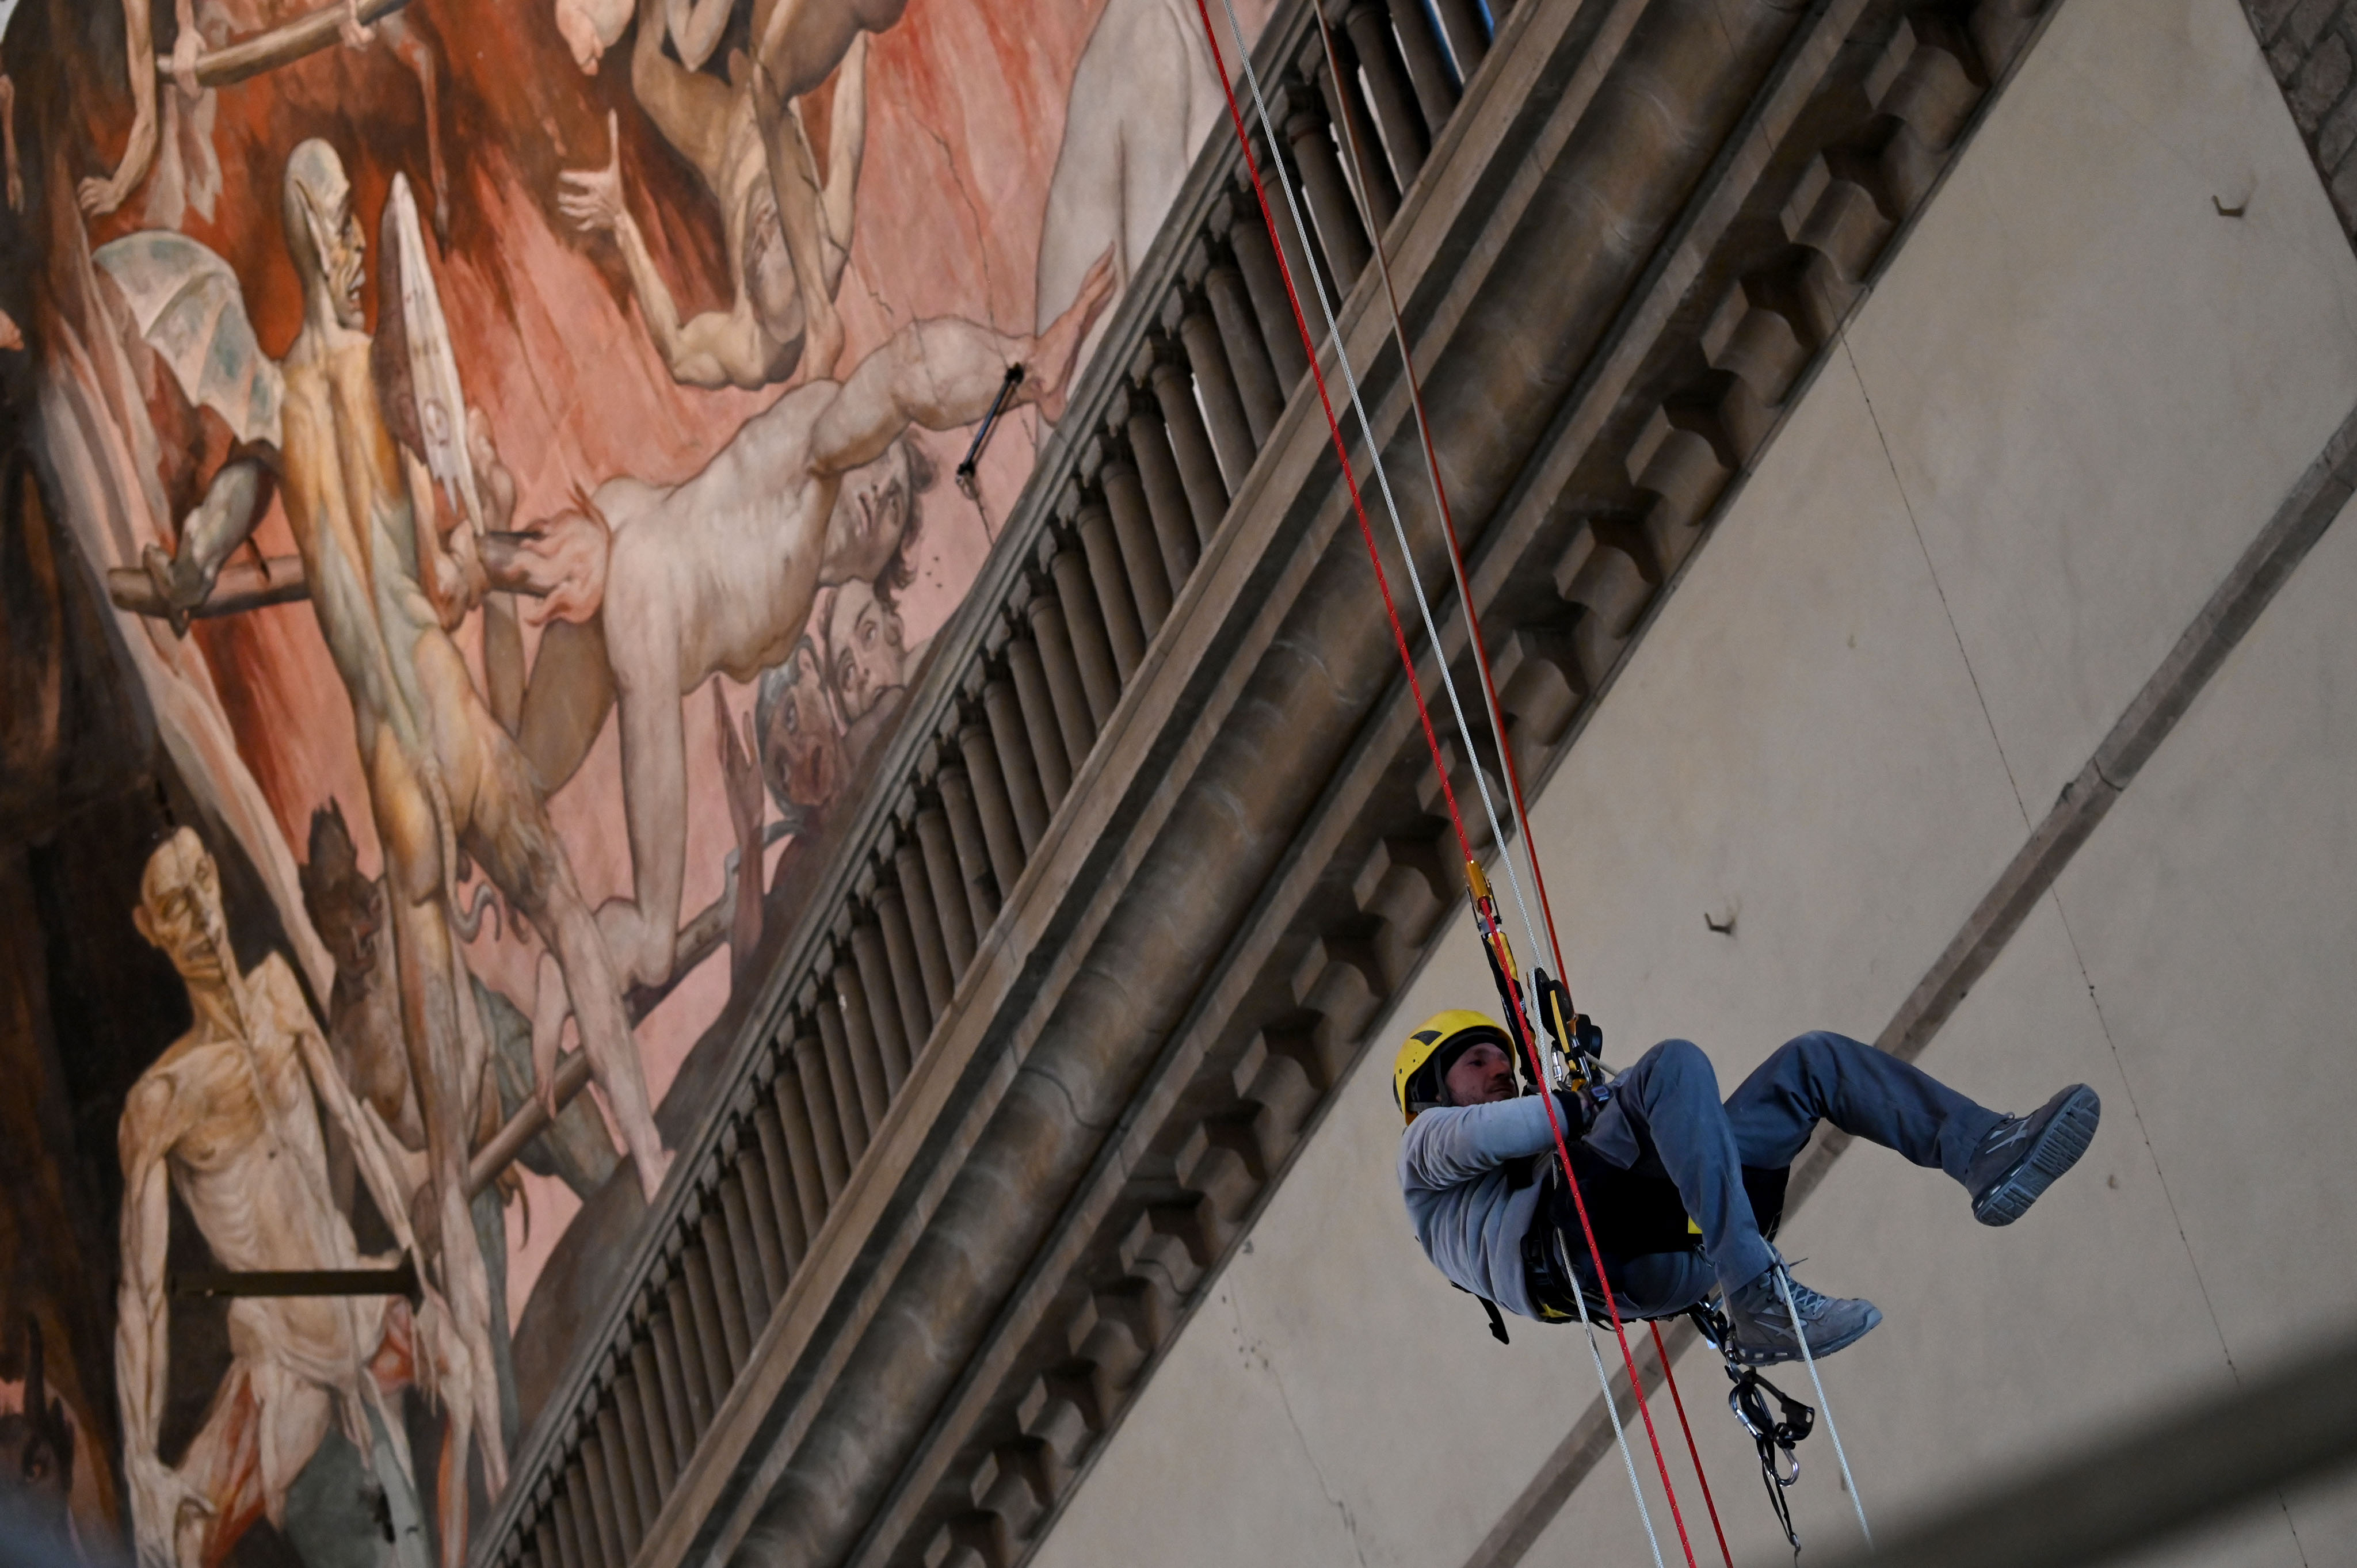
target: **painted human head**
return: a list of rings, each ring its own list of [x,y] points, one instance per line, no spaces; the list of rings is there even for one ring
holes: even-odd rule
[[[143,937],[168,957],[184,978],[193,983],[221,977],[231,957],[216,865],[193,830],[180,826],[152,853],[142,878],[140,905],[134,912],[134,922]]]
[[[845,723],[855,723],[873,709],[885,693],[906,684],[905,633],[902,619],[891,604],[878,597],[872,584],[856,578],[837,589],[826,626],[826,655],[829,674]]]
[[[786,662],[764,671],[756,692],[756,736],[763,779],[787,823],[802,832],[834,799],[848,771],[842,736],[826,692],[820,652],[812,639],[802,638]]]
[[[937,467],[921,445],[904,435],[877,458],[842,476],[830,518],[825,562],[821,573],[823,582],[839,585],[856,579],[871,582],[877,596],[888,603],[914,580],[913,546],[921,519],[920,497],[937,481]]]
[[[288,156],[283,186],[282,214],[289,252],[305,289],[307,310],[324,306],[340,326],[356,330],[364,326],[361,297],[365,244],[354,208],[353,192],[339,155],[325,142],[313,137],[299,144]]]

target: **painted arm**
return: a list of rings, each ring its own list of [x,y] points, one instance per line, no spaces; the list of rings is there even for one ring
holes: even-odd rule
[[[133,97],[135,119],[123,158],[111,177],[85,178],[79,188],[79,201],[85,215],[94,218],[113,212],[146,176],[157,148],[156,62],[152,39],[152,0],[124,0],[129,82]]]
[[[741,277],[737,280],[737,297],[729,311],[705,313],[683,322],[674,298],[623,199],[616,117],[609,113],[609,141],[614,156],[604,169],[565,171],[560,177],[559,209],[584,232],[610,232],[620,252],[648,331],[675,381],[709,390],[731,386],[754,390],[768,383],[769,358],[764,335],[748,300]]]
[[[124,1420],[124,1455],[136,1552],[142,1568],[167,1568],[175,1563],[178,1516],[186,1507],[211,1513],[211,1503],[162,1461],[158,1449],[168,1378],[168,1326],[166,1274],[170,1220],[167,1152],[185,1127],[186,1114],[171,1079],[154,1075],[135,1086],[119,1125],[119,1150],[125,1178],[120,1230],[123,1275],[118,1290],[116,1373]]]
[[[225,464],[213,478],[201,503],[184,520],[178,553],[168,555],[159,547],[150,544],[143,553],[143,565],[165,604],[168,619],[177,634],[185,635],[191,613],[209,597],[223,562],[252,535],[261,518],[268,477],[260,459],[246,457]]]
[[[273,1003],[283,1026],[292,1034],[315,1090],[328,1113],[350,1144],[362,1181],[403,1251],[418,1255],[417,1240],[411,1227],[406,1192],[399,1177],[392,1134],[371,1107],[364,1108],[352,1092],[295,984],[291,972],[275,966],[269,978]]]
[[[841,474],[876,458],[911,424],[935,430],[952,430],[982,419],[1000,387],[1008,365],[1021,362],[1028,371],[1012,404],[1039,403],[1052,416],[1060,411],[1082,340],[1113,290],[1110,249],[1092,266],[1073,304],[1036,338],[1006,335],[961,318],[948,317],[910,323],[860,362],[820,413],[813,427],[811,467],[816,474]]]

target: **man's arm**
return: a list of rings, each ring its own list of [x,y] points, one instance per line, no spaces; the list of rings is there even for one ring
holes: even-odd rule
[[[265,972],[265,981],[282,1026],[292,1034],[312,1083],[331,1121],[343,1133],[371,1197],[403,1251],[415,1255],[418,1244],[411,1226],[406,1194],[398,1177],[391,1133],[371,1107],[362,1107],[351,1091],[283,961],[273,959]]]
[[[146,176],[157,147],[156,63],[152,39],[152,0],[124,0],[129,81],[135,116],[123,158],[111,177],[84,178],[78,189],[79,200],[84,215],[94,218],[113,212]]]
[[[185,635],[190,615],[210,594],[222,564],[232,552],[251,536],[262,515],[268,482],[267,471],[259,457],[244,456],[229,462],[215,475],[202,501],[183,522],[179,550],[171,556],[152,544],[143,553],[143,565],[166,606],[166,613],[177,634]]]
[[[1552,1148],[1553,1135],[1544,1101],[1535,1095],[1477,1106],[1436,1108],[1421,1112],[1404,1133],[1400,1166],[1403,1184],[1436,1192],[1476,1178],[1507,1162]]]
[[[118,1291],[116,1368],[135,1547],[141,1564],[174,1563],[178,1512],[188,1503],[211,1512],[210,1502],[163,1463],[157,1449],[167,1387],[168,1343],[166,1273],[169,1232],[169,1187],[166,1155],[184,1127],[186,1113],[171,1079],[156,1074],[135,1085],[119,1126],[119,1152],[125,1177],[120,1231],[123,1275]]]
[[[1110,249],[1092,267],[1072,306],[1036,337],[1008,336],[963,319],[946,317],[911,323],[864,359],[839,388],[813,426],[811,469],[819,475],[845,473],[877,457],[911,423],[933,430],[951,430],[974,423],[986,413],[1010,364],[1022,363],[1027,373],[1012,404],[1037,403],[1051,414],[1060,411],[1082,339],[1113,292]]]
[[[766,384],[769,357],[760,326],[748,303],[736,257],[731,259],[736,297],[730,311],[705,313],[683,322],[675,301],[624,200],[619,166],[619,144],[615,117],[609,113],[610,162],[603,169],[565,171],[560,177],[559,209],[584,232],[610,232],[619,248],[649,333],[675,381],[709,390],[730,386],[751,389]]]

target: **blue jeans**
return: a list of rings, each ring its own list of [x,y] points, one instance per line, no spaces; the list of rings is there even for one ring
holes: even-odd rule
[[[1702,1254],[1667,1252],[1607,1259],[1608,1271],[1623,1314],[1661,1316],[1701,1301],[1714,1281],[1730,1292],[1765,1271],[1774,1260],[1742,1182],[1742,1167],[1781,1171],[1798,1156],[1820,1120],[1962,1181],[1974,1149],[2001,1118],[1913,1066],[1851,1038],[1820,1030],[1779,1047],[1722,1104],[1711,1060],[1695,1044],[1674,1038],[1653,1047],[1616,1081],[1612,1097],[1584,1141],[1589,1153],[1621,1169],[1668,1177],[1702,1235]],[[1583,1286],[1594,1290],[1593,1268],[1580,1237],[1566,1237]]]

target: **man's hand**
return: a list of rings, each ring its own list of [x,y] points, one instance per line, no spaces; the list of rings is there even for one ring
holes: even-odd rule
[[[137,1556],[141,1568],[173,1568],[178,1562],[177,1538],[183,1512],[191,1511],[208,1519],[217,1511],[213,1503],[175,1470],[166,1466],[154,1452],[134,1453],[125,1457]]]
[[[1080,346],[1114,292],[1114,249],[1109,245],[1086,273],[1072,305],[1039,334],[1026,360],[1025,391],[1051,424],[1061,420]]]
[[[585,233],[618,233],[627,220],[620,173],[618,115],[609,110],[608,121],[611,152],[608,165],[599,169],[566,171],[560,174],[559,210]]]
[[[339,31],[340,39],[346,48],[355,49],[363,48],[375,38],[374,27],[363,23],[360,14],[360,0],[346,0],[345,14],[339,22]]]
[[[193,104],[200,98],[203,90],[198,80],[196,69],[205,40],[194,26],[184,26],[176,39],[170,60],[170,69],[174,85],[187,103]]]
[[[186,636],[193,611],[202,605],[213,587],[216,573],[205,571],[188,556],[173,557],[151,542],[142,553],[142,565],[165,604],[167,619],[177,636]]]

